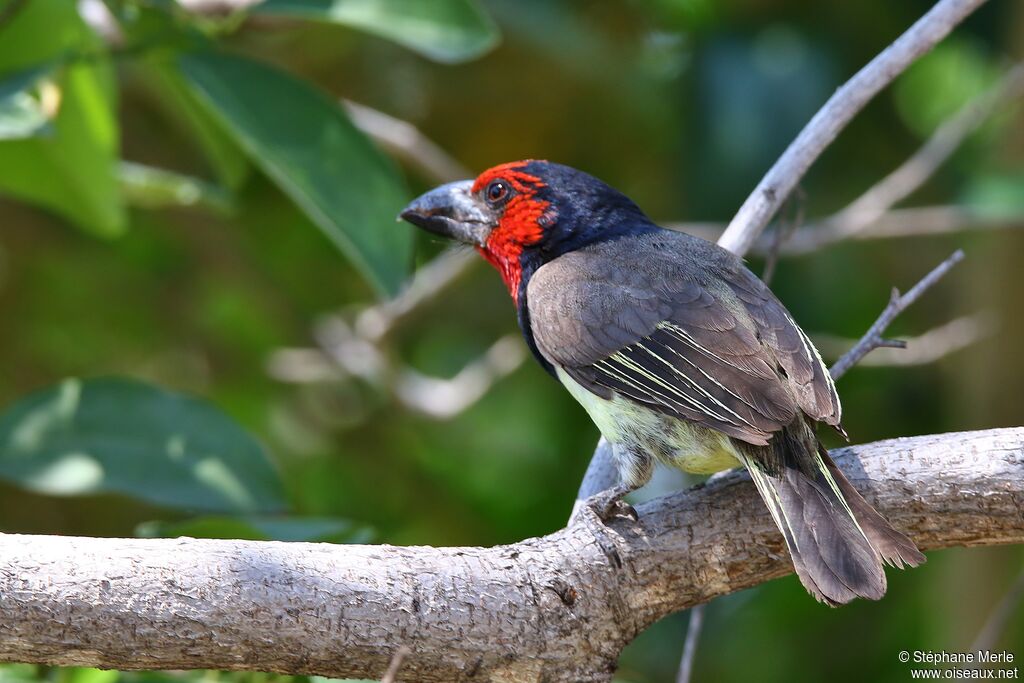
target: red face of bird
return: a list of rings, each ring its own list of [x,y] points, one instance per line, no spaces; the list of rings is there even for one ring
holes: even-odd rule
[[[556,215],[551,201],[541,195],[547,186],[539,174],[546,162],[520,161],[505,164],[489,169],[473,180],[458,181],[441,186],[414,200],[401,214],[401,218],[427,231],[473,246],[499,270],[512,296],[517,298],[522,272],[523,250],[541,244],[547,229],[554,224]]]

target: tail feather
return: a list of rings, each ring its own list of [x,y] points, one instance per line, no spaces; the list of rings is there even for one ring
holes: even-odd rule
[[[830,486],[820,477],[813,479],[793,468],[774,475],[764,472],[757,463],[750,462],[748,466],[756,485],[784,536],[797,574],[806,589],[821,602],[834,606],[847,603],[857,597],[879,599],[885,594],[886,579],[878,556],[863,533]]]
[[[857,597],[880,599],[887,589],[882,560],[898,566],[920,564],[925,558],[907,537],[898,532],[860,496],[817,441],[810,426],[801,419],[777,435],[768,447],[744,447],[743,459],[760,494],[785,538],[798,576],[807,590],[820,601],[832,606],[844,604]]]
[[[879,554],[884,562],[891,566],[899,568],[919,566],[926,561],[926,557],[907,536],[894,529],[888,521],[863,498],[833,461],[824,447],[819,445],[819,453],[830,473],[838,485],[843,496],[852,509],[870,543]]]

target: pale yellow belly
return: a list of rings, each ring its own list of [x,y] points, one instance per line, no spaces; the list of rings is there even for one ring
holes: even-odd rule
[[[638,447],[659,461],[691,473],[708,474],[736,467],[741,464],[736,450],[728,436],[719,432],[651,410],[633,401],[614,394],[610,400],[600,398],[583,387],[559,368],[557,374],[562,383],[587,412],[607,441],[627,448]]]

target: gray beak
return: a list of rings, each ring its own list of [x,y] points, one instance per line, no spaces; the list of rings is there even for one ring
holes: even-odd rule
[[[399,217],[429,232],[475,246],[484,246],[488,236],[496,222],[488,209],[470,192],[474,181],[466,180],[449,183],[422,195],[409,204],[401,213]]]

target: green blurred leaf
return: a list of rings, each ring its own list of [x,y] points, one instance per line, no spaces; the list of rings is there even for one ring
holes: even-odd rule
[[[212,42],[190,21],[183,21],[181,7],[169,0],[149,6],[135,3],[112,2],[127,44],[148,46],[139,58],[126,63],[127,80],[146,94],[169,116],[171,124],[180,129],[205,157],[220,184],[233,191],[239,189],[250,174],[251,166],[245,153],[219,122],[197,98],[176,67],[176,58],[183,52],[210,48]]]
[[[90,51],[97,53],[86,60],[70,61],[57,72],[54,83],[59,109],[50,135],[0,142],[0,191],[50,208],[81,227],[103,236],[119,235],[127,226],[117,184],[118,130],[115,114],[115,83],[112,62],[102,53],[100,40],[81,22],[74,3],[63,0],[33,0],[22,8],[4,28],[0,48],[0,74],[9,74]]]
[[[1024,211],[1024,172],[1005,174],[987,174],[978,176],[971,179],[963,197],[962,203],[968,206],[980,215],[995,218],[1020,216]]]
[[[908,69],[894,84],[894,96],[898,110],[906,125],[922,137],[930,135],[934,129],[961,107],[990,87],[998,76],[999,69],[976,43],[969,40],[953,38],[940,44]]]
[[[210,51],[183,55],[179,66],[190,84],[247,153],[362,270],[383,293],[394,293],[404,278],[411,257],[412,233],[394,221],[407,197],[394,166],[347,119],[338,104],[310,86],[281,71],[249,59]]]
[[[33,683],[39,680],[40,676],[35,665],[25,664],[12,664],[0,664],[0,683]]]
[[[141,80],[144,87],[154,94],[174,118],[181,123],[203,153],[220,182],[232,190],[237,190],[249,175],[250,165],[245,153],[209,110],[199,101],[179,72],[167,64],[153,59],[139,64],[143,71]]]
[[[113,670],[103,670],[94,668],[82,667],[68,667],[70,668],[61,669],[59,679],[60,683],[115,683],[120,676],[120,672]]]
[[[270,517],[249,515],[236,517],[220,516],[204,516],[180,522],[153,521],[140,524],[135,531],[137,536],[150,538],[186,536],[200,538],[255,540],[270,540],[300,542],[367,543],[375,536],[369,527],[344,519],[321,517]]]
[[[160,505],[223,512],[273,512],[286,507],[280,479],[261,446],[222,412],[206,403],[132,380],[108,378],[87,380],[70,379],[57,386],[25,397],[0,416],[0,476],[28,489],[51,495],[75,495],[116,492]]]
[[[54,93],[56,88],[44,80],[54,71],[55,65],[51,64],[41,67],[31,68],[8,77],[0,82],[0,140],[20,139],[34,136],[47,128],[54,112],[48,112],[41,93],[37,92],[44,82],[48,84],[47,92]]]
[[[496,25],[474,0],[314,0],[266,0],[253,8],[253,12],[303,18],[347,25],[398,43],[436,61],[452,63],[472,59],[492,49],[501,39]]]
[[[129,162],[122,162],[119,167],[119,176],[122,193],[126,201],[133,206],[153,209],[169,207],[202,207],[225,213],[234,209],[232,197],[220,188],[196,178],[171,171]]]

